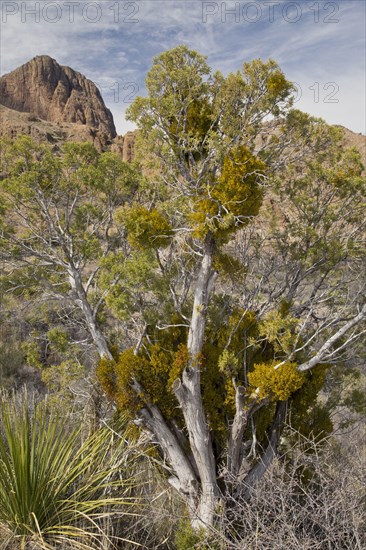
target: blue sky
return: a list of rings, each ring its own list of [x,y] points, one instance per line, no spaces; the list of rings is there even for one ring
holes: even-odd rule
[[[182,43],[208,56],[208,63],[225,74],[240,69],[243,62],[260,57],[264,59],[273,58],[278,62],[288,78],[297,84],[297,107],[335,124],[341,124],[356,132],[365,133],[365,85],[366,81],[365,50],[366,3],[362,0],[317,1],[313,0],[260,0],[256,1],[138,0],[131,1],[113,0],[34,0],[22,1],[2,0],[1,74],[8,72],[37,55],[46,54],[84,74],[98,84],[107,106],[112,110],[118,133],[124,133],[134,126],[124,120],[124,111],[133,97],[144,94],[144,79],[154,56],[164,50]]]

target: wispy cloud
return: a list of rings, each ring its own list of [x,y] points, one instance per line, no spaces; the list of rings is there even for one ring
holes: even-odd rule
[[[115,1],[105,0],[69,2],[62,0],[12,1],[2,0],[1,73],[8,72],[36,55],[47,54],[81,72],[98,84],[107,104],[114,114],[119,132],[124,132],[132,126],[124,121],[124,113],[130,99],[144,92],[144,79],[154,55],[182,42],[208,56],[209,65],[226,73],[240,69],[243,61],[259,57],[276,59],[290,79],[299,85],[298,107],[324,118],[330,122],[342,124],[358,132],[365,131],[364,97],[365,93],[365,3],[358,0],[319,1],[301,0],[290,2],[283,0],[247,2],[230,1],[202,2],[195,0],[155,0]]]

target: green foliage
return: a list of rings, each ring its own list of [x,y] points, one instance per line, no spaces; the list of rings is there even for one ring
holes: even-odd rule
[[[56,350],[62,353],[66,352],[69,344],[69,340],[67,332],[55,327],[50,329],[47,333],[47,337],[50,343],[54,346]]]
[[[115,362],[103,358],[99,363],[97,373],[100,383],[108,395],[112,397],[121,410],[130,410],[134,415],[143,405],[144,399],[158,405],[167,418],[182,422],[182,415],[172,391],[172,384],[189,364],[189,356],[186,344],[186,330],[181,327],[173,327],[149,336],[155,341],[151,343],[144,341],[144,345],[137,356],[132,348],[123,351]],[[243,379],[239,373],[239,366],[241,359],[242,339],[243,331],[253,324],[254,316],[250,313],[245,315],[236,310],[228,319],[212,343],[206,342],[201,356],[196,359],[200,366],[202,381],[202,395],[210,426],[221,439],[225,439],[227,426],[226,419],[232,417],[235,411],[234,405],[235,401],[232,378]],[[130,385],[134,377],[145,390],[145,395],[137,395]],[[232,346],[228,350],[223,349],[232,330]]]
[[[31,297],[40,293],[46,288],[54,287],[57,297],[70,291],[69,274],[71,267],[79,269],[82,279],[85,266],[97,261],[107,253],[120,248],[124,241],[114,218],[115,211],[127,202],[132,200],[143,178],[135,166],[122,162],[117,155],[110,153],[98,153],[90,143],[65,143],[59,155],[55,154],[49,145],[37,145],[29,137],[18,137],[13,143],[2,142],[2,172],[4,177],[0,183],[0,192],[4,207],[1,216],[1,243],[9,256],[19,262],[10,278],[5,270],[1,284],[5,290]]]
[[[297,370],[297,364],[292,362],[286,362],[277,368],[278,362],[273,361],[269,363],[255,364],[253,370],[248,373],[248,380],[250,385],[254,388],[259,388],[259,396],[262,398],[268,398],[272,400],[287,401],[294,392],[301,388],[304,383],[305,376]]]
[[[291,402],[291,414],[290,418],[292,427],[297,430],[306,437],[313,437],[322,438],[326,435],[332,432],[333,426],[330,416],[331,409],[323,404],[317,402],[318,395],[324,386],[326,376],[329,366],[325,365],[318,365],[310,371],[305,374],[305,379],[300,391],[296,392],[292,397]]]
[[[320,405],[317,398],[326,378],[321,367],[302,374],[296,370],[349,315],[351,306],[342,307],[351,294],[342,290],[360,287],[359,267],[365,258],[362,211],[365,201],[359,155],[352,151],[344,152],[339,148],[340,131],[291,108],[292,86],[274,61],[255,60],[233,75],[212,74],[204,57],[182,45],[156,57],[146,80],[148,98],[136,98],[127,114],[140,128],[137,153],[143,161],[144,177],[137,165],[128,165],[111,153],[99,153],[89,144],[66,144],[59,154],[26,138],[4,143],[1,192],[0,238],[9,262],[0,283],[3,290],[21,301],[40,296],[63,301],[57,317],[29,330],[23,348],[28,364],[42,369],[42,377],[49,390],[59,394],[86,372],[79,348],[72,348],[71,341],[87,342],[79,327],[85,322],[101,356],[107,343],[114,342],[113,359],[102,357],[97,368],[98,381],[117,406],[135,420],[142,408],[157,404],[169,426],[188,431],[172,387],[188,366],[199,371],[195,375],[220,472],[235,412],[237,387],[243,387],[244,410],[250,414],[244,437],[266,447],[267,430],[281,401],[288,401],[292,424],[302,433],[328,433],[331,429],[330,402]],[[199,333],[199,351],[194,358],[189,355],[188,327],[194,306],[202,323]],[[345,403],[361,411],[361,396],[355,387],[343,396]],[[183,547],[201,543],[183,525],[177,545]],[[202,293],[200,305],[194,304],[197,289]],[[333,315],[341,305],[339,320]]]
[[[271,113],[276,117],[284,113],[292,104],[292,97],[293,85],[287,80],[278,65],[273,60],[263,61],[259,58],[249,62],[245,62],[241,72],[231,73],[225,80],[220,73],[215,73],[217,92],[215,99],[215,109],[216,113],[224,112],[221,121],[221,129],[227,137],[234,140],[243,133],[251,137],[255,136],[267,113]]]
[[[225,373],[221,372],[218,367],[220,356],[220,349],[214,344],[206,343],[203,350],[203,356],[201,377],[202,391],[202,398],[209,426],[215,435],[215,439],[223,445],[227,434],[227,427],[226,423],[227,419],[232,417],[234,411],[231,400],[232,377],[227,378]]]
[[[226,79],[218,72],[213,75],[204,57],[182,45],[156,56],[146,79],[148,98],[137,97],[128,110],[127,117],[138,124],[143,137],[139,142],[144,151],[144,155],[163,163],[164,181],[170,184],[189,200],[188,213],[194,215],[189,219],[197,225],[196,234],[200,239],[208,231],[228,230],[235,225],[233,217],[240,218],[242,223],[247,223],[247,216],[255,215],[261,202],[261,192],[257,184],[261,182],[266,168],[263,162],[255,158],[252,137],[269,114],[278,115],[291,104],[290,95],[293,88],[274,61],[265,62],[258,60],[244,64],[242,73],[230,74]]]
[[[27,364],[32,367],[37,368],[42,368],[42,353],[40,345],[37,341],[32,339],[32,340],[24,342],[22,345],[22,349],[26,359]],[[34,332],[33,337],[37,335]]]
[[[232,255],[223,253],[219,251],[217,251],[214,257],[213,262],[213,266],[219,275],[221,279],[227,281],[240,282],[244,282],[245,276],[247,271],[245,267],[241,261],[236,259]]]
[[[186,346],[179,344],[175,352],[172,340],[168,349],[164,346],[168,344],[169,339],[165,336],[161,342],[145,346],[145,351],[136,355],[132,348],[123,351],[115,362],[102,358],[99,362],[97,370],[97,376],[105,392],[115,400],[119,410],[126,411],[133,415],[142,407],[145,400],[158,405],[167,418],[182,419],[170,387],[188,363],[188,354]],[[144,389],[144,394],[137,394],[131,386],[135,378]]]
[[[209,547],[203,542],[206,538],[206,534],[203,529],[199,530],[193,529],[189,520],[185,519],[181,519],[177,530],[175,536],[175,544],[176,550],[190,550],[199,549],[204,550]]]
[[[42,549],[48,544],[60,545],[70,543],[75,548],[97,548],[101,532],[95,529],[100,519],[118,509],[128,514],[131,501],[129,493],[133,483],[129,473],[129,459],[121,461],[124,454],[122,439],[115,443],[108,429],[101,429],[82,441],[79,428],[71,427],[69,418],[58,416],[50,412],[46,401],[34,402],[25,395],[10,398],[2,394],[0,400],[2,413],[0,436],[0,525],[19,540],[38,543]]]
[[[263,190],[260,186],[261,180],[265,170],[265,166],[263,162],[256,158],[247,147],[241,146],[232,150],[224,160],[220,178],[218,185],[212,191],[212,198],[217,200],[235,216],[249,218],[257,215],[262,202],[263,194]]]
[[[152,250],[148,247],[140,249],[134,250],[129,254],[125,254],[121,252],[115,253],[110,253],[103,258],[100,263],[102,270],[100,277],[100,287],[107,292],[106,303],[112,312],[120,319],[129,318],[133,312],[140,312],[148,321],[152,322],[155,317],[155,313],[152,308],[152,299],[155,294],[157,300],[164,296],[165,286],[157,272],[157,263],[156,258]],[[148,291],[151,294],[149,303],[142,299]]]
[[[104,356],[99,359],[96,371],[97,377],[101,385],[107,396],[116,400],[118,388],[117,388],[115,372],[115,359],[109,359]]]
[[[234,353],[225,349],[219,358],[218,363],[218,367],[219,371],[226,374],[226,375],[237,376],[238,374],[239,363],[238,359]]]
[[[138,119],[143,128],[150,131],[154,129],[154,122],[144,110],[150,106],[158,110],[167,122],[169,132],[175,140],[184,132],[193,137],[197,136],[197,131],[201,134],[200,121],[204,127],[207,116],[206,109],[202,105],[202,98],[206,89],[203,79],[209,74],[210,70],[203,56],[190,50],[185,46],[179,46],[171,50],[163,53],[154,59],[153,65],[146,79],[146,85],[150,98],[137,98],[129,108],[127,116],[131,119]],[[174,100],[175,96],[179,101],[179,106]],[[191,124],[186,124],[188,119]]]
[[[323,275],[341,264],[346,258],[358,260],[364,258],[363,229],[360,222],[366,198],[364,180],[362,173],[363,168],[359,152],[352,149],[342,150],[337,137],[332,135],[338,129],[329,129],[323,122],[314,129],[335,142],[315,155],[313,160],[307,164],[306,169],[297,170],[293,167],[288,168],[285,175],[275,183],[275,192],[278,197],[278,206],[288,222],[278,228],[276,238],[281,254],[293,262],[301,262],[306,270],[319,263]],[[326,159],[322,158],[326,149]],[[316,133],[312,140],[317,140]]]
[[[294,318],[287,314],[282,313],[287,307],[281,304],[280,310],[273,310],[260,320],[258,327],[259,329],[259,335],[266,338],[271,344],[275,353],[280,354],[289,354],[293,348],[296,340],[296,335],[295,331],[296,327],[299,323],[299,319]]]
[[[168,387],[171,387],[175,380],[180,377],[184,369],[188,366],[190,357],[189,356],[188,347],[184,344],[179,344],[175,353],[171,368],[169,372]]]
[[[74,396],[70,390],[71,385],[76,382],[85,379],[87,373],[86,368],[75,359],[67,359],[57,364],[42,369],[41,374],[41,378],[47,389],[50,393],[50,401],[62,407],[68,402],[72,403]]]
[[[360,389],[364,384],[364,377],[359,370],[340,365],[332,368],[326,365],[319,365],[306,374],[306,380],[302,389],[293,396],[291,408],[291,425],[307,436],[315,437],[319,439],[332,432],[333,428],[332,417],[338,418],[337,412],[342,411],[342,420],[338,420],[338,428],[342,429],[349,428],[365,411],[365,394]],[[322,399],[318,403],[316,397],[322,389]]]
[[[126,207],[116,214],[116,219],[125,225],[128,233],[128,239],[131,245],[140,248],[157,248],[169,246],[169,238],[171,235],[171,227],[167,219],[160,213],[156,209],[148,210],[144,207],[139,205],[135,205],[130,207]]]
[[[273,359],[276,347],[276,341],[272,344],[279,327],[293,327],[291,318],[272,313],[267,320],[269,329],[268,335],[264,331],[264,324],[259,323],[254,312],[246,312],[237,308],[229,308],[223,318],[222,311],[217,320],[218,326],[208,324],[207,337],[199,361],[201,376],[202,397],[208,423],[217,441],[224,446],[227,436],[228,423],[235,415],[235,384],[248,387],[247,405],[254,399],[269,399],[270,403],[256,417],[258,437],[263,436],[274,414],[273,403],[294,399],[294,417],[313,406],[324,381],[324,377],[315,383],[308,373],[297,372],[297,362],[287,362],[275,369],[279,362]],[[132,348],[123,351],[116,361],[100,360],[97,372],[99,381],[106,392],[115,402],[120,410],[129,410],[133,417],[143,405],[145,400],[158,405],[167,419],[183,423],[182,415],[172,390],[173,383],[188,365],[189,361],[185,330],[180,327],[171,328],[150,334],[153,343],[145,341],[137,356]],[[144,389],[144,393],[137,395],[131,386],[134,378]],[[277,329],[271,333],[274,318]],[[252,339],[258,343],[255,347],[250,343]],[[300,396],[305,385],[304,398]],[[282,304],[282,311],[284,315],[286,307]],[[246,340],[247,348],[243,349],[243,344]],[[286,342],[287,334],[281,335]],[[259,394],[252,393],[258,388]],[[245,353],[245,369],[243,368]]]
[[[263,191],[260,185],[260,181],[265,171],[265,164],[258,159],[245,147],[241,146],[234,149],[224,158],[220,176],[214,185],[210,184],[204,187],[195,202],[194,210],[189,216],[193,224],[194,236],[202,238],[210,231],[218,238],[227,237],[239,226],[247,224],[257,214],[262,203]]]

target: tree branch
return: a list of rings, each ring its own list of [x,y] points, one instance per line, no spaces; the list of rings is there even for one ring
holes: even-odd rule
[[[357,325],[361,322],[366,318],[366,303],[365,303],[358,314],[350,320],[344,325],[332,336],[326,341],[314,357],[298,366],[297,369],[302,372],[309,370],[327,358],[333,345],[353,327]]]

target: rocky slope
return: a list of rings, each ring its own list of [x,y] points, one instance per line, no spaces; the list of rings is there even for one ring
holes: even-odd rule
[[[12,139],[19,135],[29,135],[37,142],[48,142],[57,146],[66,141],[76,142],[87,141],[91,142],[99,151],[110,150],[119,154],[124,160],[129,162],[133,160],[134,154],[134,150],[133,146],[135,137],[135,132],[129,132],[124,136],[117,136],[114,139],[106,141],[104,134],[87,125],[63,122],[49,122],[42,119],[34,113],[26,113],[7,108],[0,104],[0,136],[7,137]]]
[[[33,112],[29,113],[21,112],[10,109],[0,104],[0,119],[1,121],[0,134],[5,137],[14,138],[19,135],[28,135],[38,142],[47,142],[57,144],[66,141],[88,141],[93,143],[99,151],[105,149],[105,141],[104,136],[90,126],[71,123],[50,122],[43,120]]]
[[[345,147],[352,147],[356,148],[359,152],[361,156],[362,162],[365,168],[364,173],[366,172],[366,136],[360,133],[359,134],[355,133],[348,129],[344,127],[339,125],[343,132],[344,137],[343,142]]]
[[[130,162],[134,159],[134,149],[136,134],[137,131],[128,131],[125,136],[118,136],[114,139],[111,147],[111,151],[117,153],[122,157],[123,161]]]
[[[109,144],[117,136],[112,114],[106,106],[96,85],[80,73],[68,67],[59,65],[55,60],[48,56],[37,56],[25,64],[0,78],[0,104],[14,111],[21,113],[27,113],[34,119],[27,122],[36,122],[37,118],[47,122],[65,126],[66,131],[69,124],[77,126],[73,131],[83,136],[87,135],[91,141],[95,141],[103,147]],[[10,119],[15,120],[16,116],[2,110],[1,114],[7,123]],[[18,116],[17,126],[21,126],[28,120]]]

